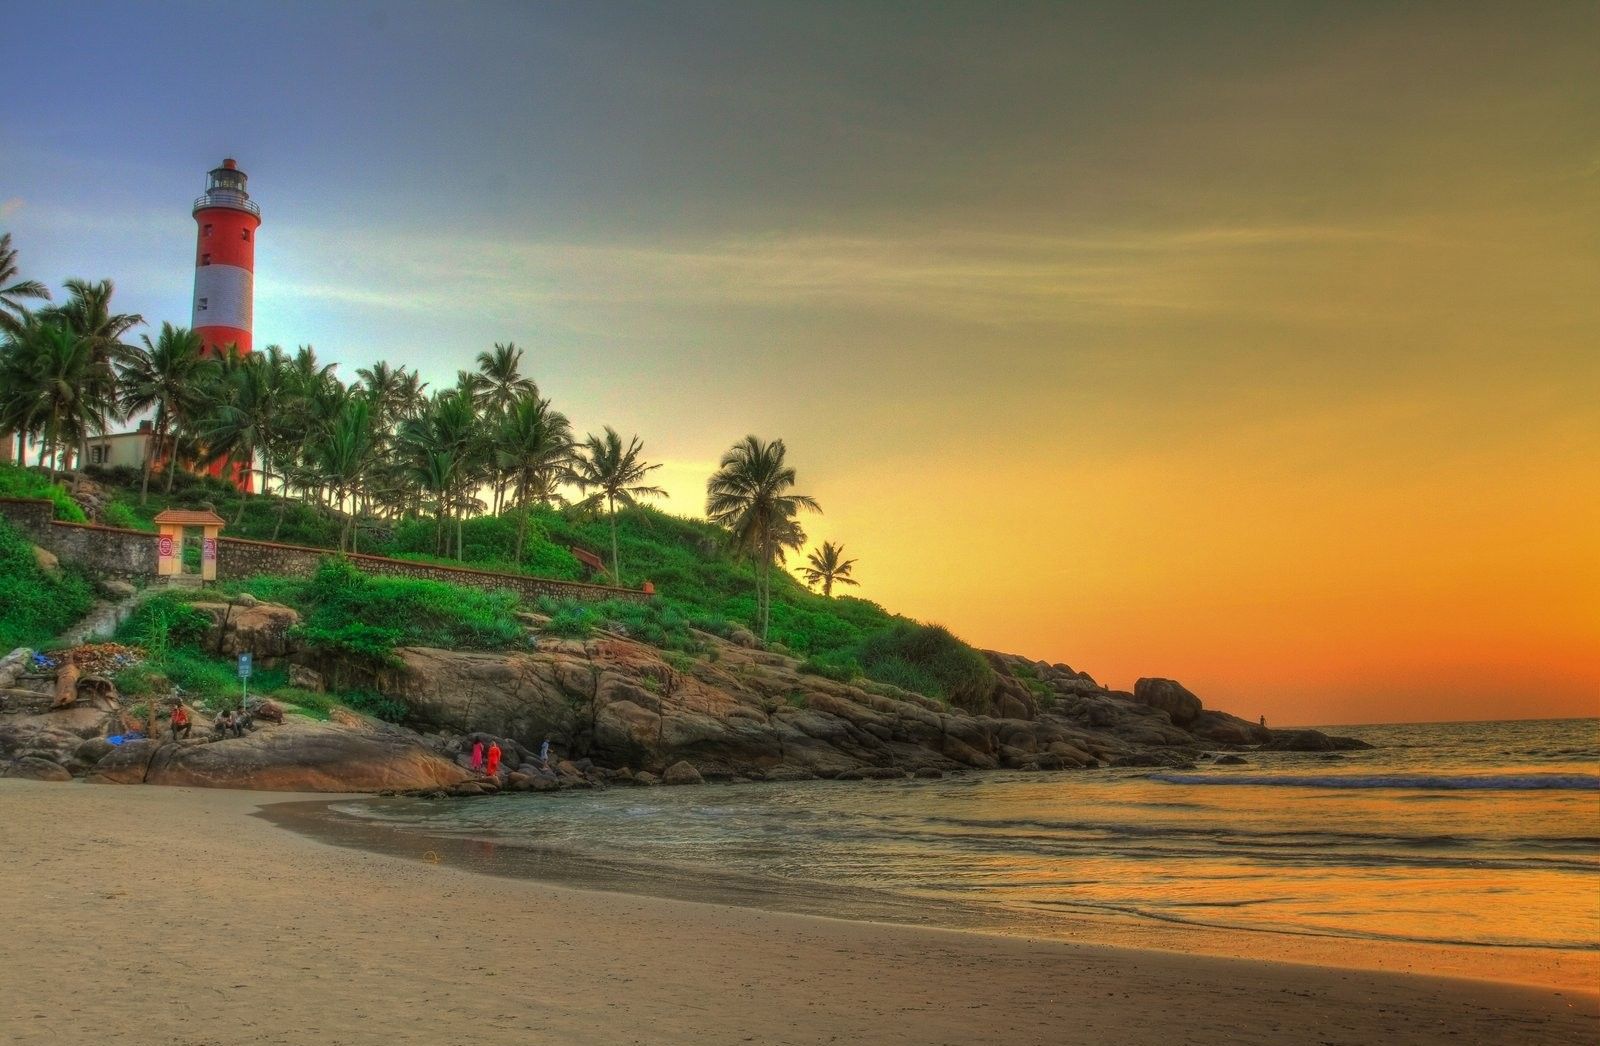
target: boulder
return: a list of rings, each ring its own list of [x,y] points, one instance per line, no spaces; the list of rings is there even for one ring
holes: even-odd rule
[[[0,777],[46,781],[70,781],[72,776],[64,766],[39,756],[25,755],[5,765],[0,765]]]
[[[695,785],[704,783],[700,771],[686,761],[679,761],[668,767],[662,777],[662,783],[669,785]]]
[[[299,650],[289,633],[300,621],[298,613],[291,608],[276,604],[255,602],[251,605],[232,603],[195,602],[192,606],[208,614],[213,621],[205,639],[205,646],[208,651],[230,657],[247,652],[262,660],[284,657]]]
[[[1165,711],[1174,725],[1182,727],[1194,722],[1202,710],[1201,700],[1176,681],[1162,678],[1142,678],[1136,681],[1132,699],[1137,703]]]
[[[290,686],[313,692],[323,692],[325,688],[325,683],[321,674],[308,666],[293,663],[289,667],[288,680]]]
[[[1233,754],[1223,754],[1218,756],[1214,761],[1216,765],[1245,765],[1248,761],[1243,757]]]
[[[124,743],[98,763],[90,779],[107,783],[134,783],[288,791],[363,792],[451,789],[473,775],[426,747],[416,735],[396,727],[364,721],[355,725],[292,720],[281,726],[261,727],[239,739],[154,744],[148,741]]]
[[[742,628],[735,628],[728,634],[728,640],[735,645],[747,649],[754,649],[760,646],[758,638],[749,630]]]
[[[1356,738],[1326,735],[1318,730],[1273,730],[1269,739],[1259,747],[1258,751],[1274,752],[1330,752],[1371,749],[1373,745]]]
[[[55,554],[40,546],[34,545],[32,549],[34,559],[37,566],[40,570],[53,576],[59,575],[61,571],[59,560]]]

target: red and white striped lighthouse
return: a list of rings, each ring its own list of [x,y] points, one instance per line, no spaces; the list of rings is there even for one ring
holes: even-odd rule
[[[228,344],[236,345],[241,353],[250,353],[252,346],[254,241],[261,221],[259,206],[250,200],[246,187],[247,176],[231,157],[209,172],[207,191],[194,202],[193,215],[198,226],[192,326],[209,352],[220,353]]]

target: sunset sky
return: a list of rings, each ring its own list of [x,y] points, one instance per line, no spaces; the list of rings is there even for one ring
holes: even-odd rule
[[[26,276],[115,278],[124,309],[188,324],[194,231],[188,207],[223,156],[237,157],[262,208],[254,344],[312,344],[344,374],[382,357],[442,384],[496,340],[522,345],[541,388],[585,430],[608,423],[641,436],[673,496],[662,508],[698,515],[717,455],[745,433],[786,439],[806,490],[827,509],[807,530],[857,556],[863,595],[989,646],[1067,662],[1119,687],[1142,675],[1174,676],[1211,704],[1279,725],[1600,714],[1600,6],[1593,3],[860,5],[651,4],[117,6],[10,9],[0,41],[0,229],[13,232]]]

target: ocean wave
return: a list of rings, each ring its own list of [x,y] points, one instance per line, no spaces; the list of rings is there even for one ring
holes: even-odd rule
[[[1230,773],[1220,774],[1168,773],[1148,775],[1148,780],[1171,784],[1352,789],[1445,790],[1487,790],[1510,791],[1537,790],[1600,791],[1600,775],[1573,774],[1439,775],[1400,774],[1384,775],[1293,775]]]

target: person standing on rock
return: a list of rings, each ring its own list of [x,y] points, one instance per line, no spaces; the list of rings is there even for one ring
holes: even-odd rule
[[[543,767],[548,768],[551,743],[547,737],[541,744],[539,756],[540,762]]]
[[[485,748],[482,740],[478,740],[474,744],[471,751],[471,769],[476,772],[481,772],[483,768],[485,755]]]
[[[170,725],[172,740],[176,741],[180,736],[187,738],[192,730],[192,725],[190,716],[184,704],[180,701],[173,708],[170,717]]]
[[[490,777],[496,775],[498,771],[502,756],[502,749],[497,742],[491,742],[488,752],[487,773]]]

